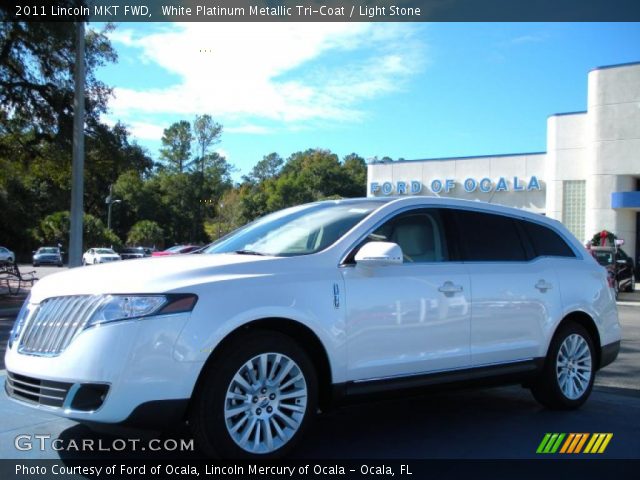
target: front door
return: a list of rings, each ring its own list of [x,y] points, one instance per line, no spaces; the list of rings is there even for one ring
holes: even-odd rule
[[[342,268],[346,295],[346,329],[348,333],[348,380],[361,380],[408,375],[468,367],[470,363],[469,347],[470,339],[470,284],[464,263],[450,261],[442,212],[437,209],[421,209],[400,214],[372,232],[361,245],[369,241],[388,241],[396,243],[401,247],[404,255],[404,264],[391,266],[366,267],[353,264]]]

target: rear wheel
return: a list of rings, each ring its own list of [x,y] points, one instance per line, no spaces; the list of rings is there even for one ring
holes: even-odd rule
[[[193,403],[189,421],[198,446],[207,456],[229,458],[279,458],[291,450],[300,439],[317,410],[317,377],[313,364],[304,350],[290,337],[276,332],[256,331],[239,338],[217,355],[217,359],[207,368]]]
[[[592,389],[595,373],[595,361],[593,341],[585,328],[575,323],[567,323],[561,327],[552,340],[542,373],[532,387],[532,392],[535,398],[546,407],[554,409],[574,409],[582,405],[590,395]]]

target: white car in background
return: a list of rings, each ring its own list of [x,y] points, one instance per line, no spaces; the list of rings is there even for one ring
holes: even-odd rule
[[[318,410],[325,410],[340,397],[413,390],[438,384],[517,383],[528,386],[539,403],[553,409],[574,409],[586,402],[597,371],[617,358],[621,335],[615,300],[605,271],[561,223],[537,214],[485,203],[430,197],[341,199],[298,206],[264,216],[195,254],[71,270],[44,278],[35,285],[16,320],[6,351],[6,391],[12,400],[82,422],[129,423],[188,421],[199,446],[207,456],[266,458],[283,455],[297,442]]]
[[[104,263],[121,260],[120,255],[116,253],[113,249],[107,248],[91,248],[84,253],[82,259],[83,265],[88,265]]]
[[[15,253],[11,251],[5,247],[0,246],[0,263],[13,263],[15,259]]]

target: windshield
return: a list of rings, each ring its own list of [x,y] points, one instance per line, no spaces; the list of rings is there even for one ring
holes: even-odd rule
[[[58,253],[58,249],[54,247],[45,247],[39,249],[38,253],[43,254],[56,254]]]
[[[98,254],[115,254],[115,252],[114,251],[110,249],[100,248],[101,249],[97,249],[94,251]]]
[[[613,264],[613,252],[601,251],[595,251],[594,256],[599,264],[603,266],[607,266]]]
[[[229,253],[254,254],[274,256],[292,256],[312,254],[330,246],[360,221],[381,205],[379,201],[353,202],[344,203],[332,202],[304,205],[287,209],[268,215],[249,224],[208,247],[203,253]]]
[[[169,248],[163,251],[168,252],[177,252],[184,248],[186,248],[182,245],[178,245]]]

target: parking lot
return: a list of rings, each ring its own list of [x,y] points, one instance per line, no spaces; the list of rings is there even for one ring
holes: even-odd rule
[[[613,438],[601,458],[640,459],[640,293],[622,295],[619,304],[619,315],[624,330],[620,356],[616,362],[599,372],[593,394],[587,403],[578,411],[558,412],[546,410],[537,404],[528,391],[519,386],[444,392],[408,398],[382,401],[340,408],[319,417],[301,445],[294,453],[294,457],[320,459],[397,458],[412,459],[429,458],[510,459],[535,458],[537,447],[546,432],[613,432]],[[114,439],[122,437],[146,440],[159,436],[156,432],[127,431],[118,433],[118,437],[103,433],[96,433],[77,423],[23,407],[10,401],[3,392],[0,396],[0,458],[36,459],[51,458],[162,458],[167,452],[127,448],[123,451],[57,451],[49,447],[24,450],[16,449],[15,440],[18,435],[46,435],[53,439],[80,442],[84,439],[110,446]],[[4,348],[14,317],[0,318],[0,345]],[[190,439],[185,431],[162,434],[164,439]],[[42,267],[39,277],[60,270],[53,267]],[[191,452],[182,452],[178,455],[187,459],[197,455]],[[0,367],[0,384],[4,381],[3,363]]]

